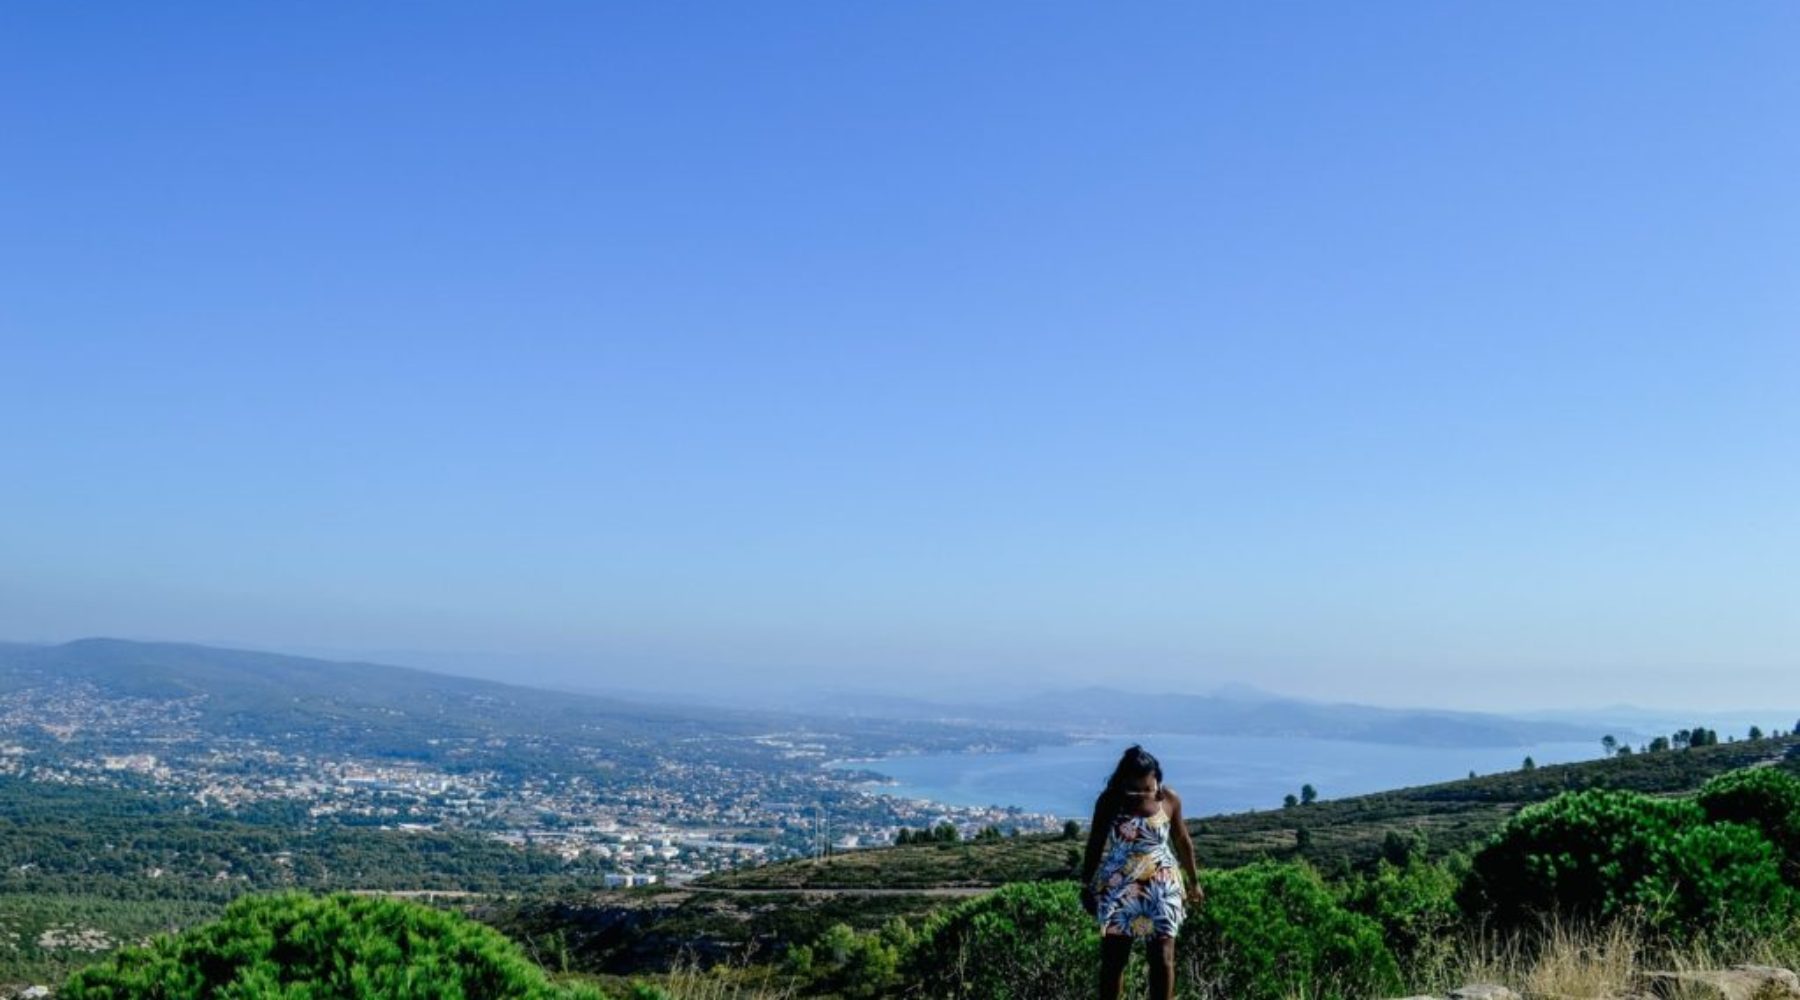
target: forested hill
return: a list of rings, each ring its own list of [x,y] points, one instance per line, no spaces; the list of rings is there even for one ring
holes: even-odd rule
[[[335,661],[190,644],[142,642],[97,638],[46,646],[0,645],[0,692],[53,682],[91,684],[106,696],[165,700],[191,698],[208,723],[238,728],[281,729],[373,722],[388,724],[402,718],[438,729],[444,735],[507,735],[606,726],[667,733],[666,726],[756,728],[768,717],[718,708],[669,706],[544,690],[375,663]]]
[[[825,716],[780,711],[645,701],[541,689],[376,663],[336,661],[197,645],[95,638],[54,645],[0,644],[0,695],[78,697],[123,704],[134,699],[180,709],[186,735],[268,740],[294,750],[442,760],[457,743],[466,748],[509,742],[515,764],[556,770],[574,757],[603,764],[602,773],[626,774],[653,764],[650,751],[706,741],[710,747],[746,745],[772,730],[820,733],[820,745],[837,754],[963,748],[974,739],[972,726],[867,719],[852,726]],[[1012,746],[1058,741],[1059,733],[1020,726],[987,727],[986,733],[1003,728]]]
[[[1547,800],[1567,790],[1611,788],[1666,794],[1694,791],[1710,777],[1747,766],[1784,766],[1800,772],[1800,738],[1790,735],[1517,770],[1450,782],[1247,813],[1206,816],[1188,821],[1204,866],[1230,867],[1265,858],[1303,858],[1327,869],[1371,863],[1398,837],[1421,843],[1433,857],[1472,847],[1499,829],[1505,819],[1526,804]],[[996,885],[1033,879],[1068,877],[1076,870],[1083,841],[1045,834],[883,847],[716,874],[699,881],[701,886],[724,889],[913,888]]]

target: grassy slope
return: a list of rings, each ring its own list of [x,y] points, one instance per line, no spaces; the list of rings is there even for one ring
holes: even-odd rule
[[[770,961],[785,944],[808,942],[833,921],[870,931],[895,914],[915,920],[955,899],[896,891],[955,886],[992,886],[1020,880],[1070,877],[1082,843],[1053,836],[1029,836],[996,841],[865,849],[821,860],[786,862],[711,876],[685,888],[658,887],[482,905],[477,915],[537,950],[554,951],[570,968],[615,972],[658,970],[685,953],[704,961]],[[1190,822],[1204,866],[1231,867],[1264,858],[1303,857],[1325,869],[1372,863],[1389,831],[1424,831],[1431,855],[1475,848],[1520,807],[1572,789],[1607,786],[1663,794],[1690,792],[1714,775],[1745,766],[1779,763],[1800,771],[1800,739],[1783,738],[1519,771],[1282,809],[1209,817]],[[1312,833],[1312,846],[1302,854],[1296,848],[1296,829],[1303,823]],[[857,893],[865,889],[886,890],[877,896]]]
[[[1304,856],[1323,868],[1368,863],[1378,856],[1382,840],[1390,830],[1424,830],[1434,855],[1475,846],[1521,806],[1583,787],[1614,787],[1657,793],[1689,792],[1715,774],[1800,752],[1800,740],[1791,737],[1538,768],[1349,798],[1321,801],[1308,806],[1207,817],[1189,822],[1203,865],[1232,867],[1265,857],[1293,856],[1297,827],[1306,826],[1314,841]],[[851,852],[824,859],[786,862],[711,876],[697,884],[720,888],[917,888],[959,885],[987,885],[1070,874],[1070,856],[1083,845],[1052,835],[1034,835],[980,843],[896,846]]]
[[[1038,835],[987,842],[881,848],[715,875],[690,888],[584,892],[580,880],[533,871],[494,872],[480,849],[427,861],[396,848],[424,848],[423,840],[356,831],[334,848],[332,870],[382,870],[404,887],[433,882],[441,867],[455,870],[448,882],[529,894],[528,899],[491,898],[468,905],[554,967],[625,972],[658,968],[686,951],[703,960],[770,960],[785,943],[809,941],[833,921],[871,930],[893,915],[916,917],[955,900],[922,894],[863,895],[831,889],[907,890],[1069,876],[1082,842]],[[253,875],[283,832],[215,817],[141,815],[151,806],[120,791],[21,789],[0,822],[18,827],[4,840],[15,848],[0,889],[0,937],[22,942],[57,924],[106,927],[117,938],[134,939],[157,928],[190,924],[234,892],[191,877],[149,882],[137,877],[147,863],[171,864],[131,853],[161,854],[156,832],[166,825],[186,852],[211,841],[236,870]],[[1788,738],[1521,771],[1284,809],[1203,818],[1192,823],[1203,864],[1224,868],[1266,857],[1296,857],[1295,830],[1305,824],[1313,842],[1303,856],[1326,869],[1373,860],[1389,830],[1425,830],[1433,854],[1474,847],[1518,808],[1569,789],[1602,786],[1666,793],[1691,791],[1713,775],[1749,765],[1781,762],[1800,771],[1800,740]],[[75,954],[13,955],[3,964],[8,975],[52,972],[80,960]],[[98,842],[133,845],[122,860]],[[116,814],[108,809],[129,799],[132,808]],[[283,870],[270,881],[288,881]]]

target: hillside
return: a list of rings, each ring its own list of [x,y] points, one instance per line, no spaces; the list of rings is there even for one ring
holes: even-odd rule
[[[50,646],[0,645],[0,692],[51,682],[90,683],[112,698],[195,699],[205,727],[223,732],[287,733],[356,740],[375,728],[391,733],[415,726],[439,736],[550,735],[599,735],[674,740],[693,733],[757,732],[779,713],[660,704],[540,689],[376,663],[335,661],[190,644],[142,642],[97,638]]]
[[[686,953],[714,962],[775,954],[787,944],[812,940],[832,923],[842,922],[860,931],[873,931],[895,916],[915,918],[955,902],[958,895],[1029,880],[1072,878],[1083,842],[1048,834],[996,840],[872,848],[814,860],[790,861],[713,875],[683,887],[657,887],[474,905],[475,914],[525,942],[564,949],[574,967],[617,974],[665,966],[671,956]],[[1204,868],[1234,868],[1265,859],[1304,859],[1328,872],[1367,868],[1381,855],[1391,834],[1422,845],[1428,858],[1473,849],[1522,807],[1579,788],[1615,788],[1662,794],[1691,793],[1711,777],[1743,767],[1780,766],[1800,773],[1800,738],[1789,736],[1523,770],[1280,809],[1204,817],[1189,822]],[[1297,830],[1307,829],[1311,843],[1301,849]]]
[[[1425,834],[1434,855],[1464,849],[1491,833],[1517,808],[1575,788],[1606,787],[1667,794],[1692,790],[1714,775],[1745,766],[1783,760],[1793,767],[1800,740],[1791,736],[1521,770],[1361,796],[1324,800],[1305,806],[1190,819],[1190,827],[1203,864],[1230,868],[1264,857],[1294,854],[1297,829],[1308,829],[1312,842],[1304,854],[1320,866],[1357,865],[1375,859],[1389,830]],[[1044,834],[984,842],[890,846],[722,873],[701,880],[697,885],[723,889],[915,888],[988,885],[1066,874],[1073,870],[1069,857],[1082,845]]]
[[[581,747],[580,758],[599,763],[597,777],[626,775],[648,768],[641,751],[648,746],[677,747],[692,739],[735,744],[740,752],[753,752],[746,742],[775,728],[817,732],[822,749],[844,754],[895,749],[959,749],[973,741],[971,726],[878,722],[848,726],[827,717],[789,712],[641,701],[528,687],[375,663],[335,661],[182,643],[153,643],[98,638],[53,645],[0,644],[0,695],[90,688],[98,698],[117,701],[136,699],[185,707],[190,730],[207,736],[277,741],[291,749],[310,747],[322,753],[429,759],[443,757],[448,743],[511,740],[502,764],[522,769],[538,764],[549,770],[572,766],[570,755],[552,752],[554,745]],[[1014,746],[1057,740],[1057,732],[1000,726]],[[992,743],[994,726],[979,735]]]

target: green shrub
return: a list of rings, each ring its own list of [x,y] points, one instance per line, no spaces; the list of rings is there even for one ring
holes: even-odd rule
[[[1264,863],[1240,869],[1205,873],[1209,902],[1188,916],[1177,944],[1179,995],[1247,1000],[1284,1000],[1289,997],[1360,998],[1396,988],[1400,976],[1376,921],[1343,908],[1313,869],[1301,864]],[[905,957],[901,976],[912,996],[946,1000],[1048,1000],[1091,997],[1097,980],[1100,938],[1094,920],[1080,908],[1075,884],[1066,881],[1012,884],[928,917]]]
[[[1722,929],[1738,935],[1778,931],[1788,926],[1795,912],[1795,892],[1782,878],[1779,854],[1759,829],[1745,824],[1720,822],[1687,829],[1679,833],[1660,880],[1652,880],[1648,888],[1659,895],[1660,906],[1651,923],[1681,938]]]
[[[1388,995],[1400,985],[1396,961],[1383,940],[1381,927],[1371,918],[1344,909],[1314,870],[1304,864],[1264,862],[1237,869],[1204,874],[1207,901],[1184,922],[1177,952],[1183,959],[1184,996],[1193,993],[1236,1000],[1283,1000],[1290,997],[1349,998]]]
[[[1432,863],[1415,856],[1399,867],[1383,859],[1372,874],[1351,877],[1343,887],[1345,905],[1354,912],[1368,916],[1380,924],[1385,942],[1400,964],[1412,969],[1433,959],[1448,959],[1448,955],[1427,955],[1448,945],[1447,932],[1459,922],[1461,915],[1455,898],[1460,876],[1444,864]]]
[[[814,969],[814,955],[810,945],[792,945],[783,953],[780,965],[783,974],[793,977],[810,977]]]
[[[324,897],[290,893],[242,898],[228,907],[219,920],[175,936],[159,937],[147,946],[127,949],[71,977],[60,996],[67,1000],[177,1000],[218,996],[244,1000],[540,1000],[581,997],[599,1000],[598,992],[559,989],[504,936],[465,917],[398,900],[342,894]]]
[[[901,949],[911,936],[903,919],[890,920],[880,931],[860,934],[843,922],[833,923],[810,945],[791,951],[787,965],[790,974],[801,975],[810,985],[850,998],[882,996],[894,983],[900,960]]]
[[[926,919],[904,961],[902,975],[911,995],[941,1000],[1041,1000],[1090,996],[1097,980],[1099,941],[1097,923],[1080,907],[1077,884],[1070,881],[1016,883],[937,912]]]
[[[1459,899],[1469,917],[1502,930],[1532,927],[1548,916],[1583,924],[1631,916],[1675,939],[1691,939],[1732,924],[1737,930],[1780,921],[1793,911],[1794,895],[1782,882],[1777,851],[1755,827],[1732,823],[1707,824],[1706,814],[1695,801],[1654,798],[1634,792],[1591,790],[1566,794],[1520,811],[1475,858]]]
[[[1782,854],[1784,873],[1790,884],[1800,885],[1800,778],[1776,768],[1755,768],[1729,772],[1709,780],[1698,794],[1697,801],[1709,819],[1718,822],[1739,822],[1757,827]]]

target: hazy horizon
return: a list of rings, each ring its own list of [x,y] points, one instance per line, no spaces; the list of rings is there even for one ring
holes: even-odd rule
[[[397,650],[360,651],[325,648],[270,647],[250,643],[122,636],[82,636],[59,640],[29,640],[0,636],[0,644],[49,645],[92,639],[181,644],[347,662],[403,667],[451,676],[494,681],[544,689],[623,698],[663,704],[695,703],[727,707],[784,708],[813,713],[842,699],[885,699],[974,706],[1045,694],[1071,693],[1091,687],[1121,691],[1118,686],[1093,681],[1043,682],[1030,687],[965,685],[922,689],[915,683],[890,687],[858,685],[855,679],[809,688],[802,702],[793,690],[750,683],[697,690],[680,682],[662,686],[596,681],[595,677],[633,672],[601,672],[590,668],[559,671],[529,658],[484,654],[450,654]],[[1353,696],[1324,696],[1315,692],[1272,689],[1239,679],[1212,684],[1175,682],[1153,688],[1155,693],[1252,698],[1260,697],[1427,712],[1472,712],[1528,719],[1565,719],[1617,728],[1619,735],[1636,738],[1701,723],[1722,727],[1727,735],[1751,724],[1767,729],[1788,727],[1800,714],[1800,705],[1725,705],[1699,711],[1687,706],[1635,702],[1627,699],[1604,703],[1543,703],[1507,708],[1407,700],[1382,701]]]
[[[551,3],[527,12],[461,4],[242,12],[149,6],[14,6],[0,12],[0,124],[10,141],[0,172],[0,463],[0,635],[47,642],[99,635],[344,655],[559,686],[975,693],[1085,685],[1201,691],[1234,682],[1319,700],[1509,712],[1628,703],[1705,712],[1800,700],[1800,106],[1799,7],[1757,2],[1720,8],[1621,4],[1100,10],[1076,5],[630,8]]]

